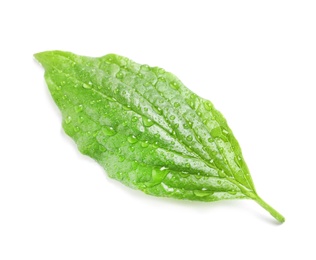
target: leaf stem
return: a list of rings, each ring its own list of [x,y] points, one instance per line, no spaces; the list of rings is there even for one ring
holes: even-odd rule
[[[285,218],[278,212],[263,200],[258,196],[254,199],[260,206],[261,206],[266,210],[277,220],[282,223],[285,221]]]

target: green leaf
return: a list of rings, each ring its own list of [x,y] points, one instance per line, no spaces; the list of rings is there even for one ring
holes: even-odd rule
[[[177,77],[161,68],[138,64],[124,57],[112,54],[97,58],[86,57],[60,51],[50,51],[35,54],[35,58],[45,67],[45,78],[52,96],[62,113],[64,131],[77,143],[79,151],[93,158],[103,167],[110,177],[118,180],[131,188],[138,189],[150,195],[202,201],[215,201],[225,199],[253,199],[266,209],[280,222],[284,222],[284,217],[263,201],[257,194],[239,145],[222,114],[216,110],[211,102],[198,96],[183,85]]]

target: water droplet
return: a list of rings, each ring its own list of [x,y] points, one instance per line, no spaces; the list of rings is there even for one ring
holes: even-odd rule
[[[219,176],[219,177],[223,178],[226,177],[224,170],[222,170],[218,172]]]
[[[237,193],[237,191],[233,190],[227,192],[232,195],[236,195]]]
[[[170,86],[175,89],[179,89],[179,84],[176,82],[172,82],[171,81]]]
[[[80,116],[78,121],[80,122],[78,123],[82,123],[84,121],[84,117]]]
[[[190,128],[188,124],[184,124],[183,127],[186,129]]]
[[[195,176],[195,178],[200,179],[203,177],[200,173],[199,171]]]
[[[137,73],[137,75],[139,78],[143,78],[144,77],[142,73],[138,72],[140,73]]]
[[[214,139],[216,137],[220,137],[222,134],[222,132],[220,127],[215,127],[217,128],[213,128],[211,131],[211,135]]]
[[[90,102],[91,105],[95,104],[95,101],[93,100],[91,101]]]
[[[221,185],[220,184],[223,182],[221,180],[217,180],[217,184]]]
[[[72,120],[71,116],[67,116],[69,117],[66,117],[65,122],[67,124],[69,124]]]
[[[149,144],[147,140],[146,141],[142,141],[141,144],[142,147],[145,148],[149,146]]]
[[[173,116],[172,114],[170,117],[171,120],[174,120],[175,118],[174,114]]]
[[[201,190],[195,190],[194,193],[197,197],[204,197],[209,196],[215,193],[213,191]]]
[[[148,71],[150,70],[150,67],[149,66],[145,64],[146,65],[142,65],[141,68],[140,66],[141,70]]]
[[[116,78],[121,79],[125,76],[124,75],[122,72],[119,72],[116,74]]]
[[[213,138],[209,137],[211,138],[208,138],[208,142],[212,143],[213,142],[214,142]]]
[[[191,141],[193,140],[193,137],[190,135],[186,137],[186,140]]]
[[[60,91],[62,87],[59,85],[60,86],[56,86],[56,90]]]
[[[123,173],[121,172],[117,172],[116,175],[118,180],[122,180],[123,178]]]
[[[159,146],[159,145],[158,141],[157,141],[153,143],[153,147],[156,148],[160,147]]]
[[[79,130],[80,130],[78,126],[75,126],[74,129],[75,132],[79,132]]]
[[[149,127],[153,125],[154,123],[152,120],[146,117],[144,117],[142,118],[143,122],[143,125],[147,127]]]
[[[82,87],[83,85],[83,88],[87,89],[91,89],[93,87],[91,85],[83,83]]]
[[[190,99],[186,99],[186,103],[192,108],[194,109],[195,107],[194,101]]]
[[[102,132],[107,136],[112,136],[116,134],[116,131],[112,128],[114,127],[104,126],[103,125]]]
[[[162,109],[159,107],[155,108],[157,109],[158,114],[162,114]]]
[[[106,150],[106,149],[103,145],[99,145],[99,149],[101,152],[105,152]]]
[[[120,155],[119,158],[119,162],[123,162],[125,159],[125,157]]]
[[[180,105],[180,103],[176,102],[174,103],[174,107],[178,108]]]
[[[206,110],[211,111],[213,109],[213,105],[210,101],[206,101],[205,103],[204,101],[204,106]]]
[[[162,182],[161,184],[165,190],[165,191],[169,192],[173,192],[174,190],[175,189],[168,186],[164,183]]]
[[[226,135],[229,133],[226,129],[223,129],[223,133]]]
[[[179,172],[180,176],[184,178],[185,178],[189,177],[189,173],[187,172]]]
[[[75,110],[77,113],[82,111],[83,109],[83,105],[79,104],[81,105],[76,106]]]
[[[185,145],[185,149],[189,152],[192,152],[192,149],[191,148],[193,147],[189,146],[190,147],[186,146]],[[181,140],[180,139],[180,141],[181,141]]]
[[[127,138],[127,139],[129,143],[133,144],[139,141],[138,140],[136,137],[137,136],[132,135]]]
[[[137,116],[133,116],[132,118],[132,122],[136,122],[138,119],[138,117]]]
[[[165,70],[161,68],[159,68],[158,71],[158,73],[163,74],[165,73]]]
[[[185,166],[186,168],[190,168],[190,164],[188,163],[186,163]]]

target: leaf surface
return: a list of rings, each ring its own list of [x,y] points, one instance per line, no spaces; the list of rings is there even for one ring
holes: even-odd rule
[[[198,96],[183,85],[177,77],[161,68],[138,64],[124,57],[112,54],[97,58],[86,57],[60,51],[49,51],[35,54],[35,58],[45,67],[45,78],[52,96],[62,114],[64,131],[76,142],[80,152],[93,158],[103,167],[110,177],[118,180],[128,186],[151,195],[202,201],[210,201],[247,198],[253,199],[265,208],[277,219],[283,223],[284,218],[261,199],[257,194],[239,145],[222,114],[216,110],[211,102]]]

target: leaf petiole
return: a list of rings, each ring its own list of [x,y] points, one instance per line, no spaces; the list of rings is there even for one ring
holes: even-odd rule
[[[266,210],[277,220],[282,223],[285,221],[285,218],[277,211],[263,200],[262,200],[258,195],[256,199],[253,199],[261,206]]]

